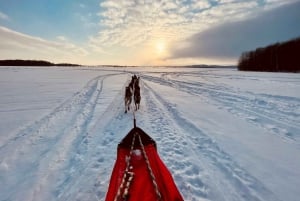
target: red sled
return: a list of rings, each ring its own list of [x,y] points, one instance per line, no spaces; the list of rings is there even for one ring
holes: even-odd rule
[[[117,154],[117,158],[112,173],[108,190],[106,196],[106,201],[173,201],[184,201],[176,186],[171,174],[163,162],[158,155],[155,141],[141,129],[135,126],[118,145]]]

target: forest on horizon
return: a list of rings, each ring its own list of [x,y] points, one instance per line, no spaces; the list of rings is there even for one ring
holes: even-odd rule
[[[238,65],[238,69],[242,71],[253,71],[276,72],[300,72],[300,37],[293,39],[285,42],[272,44],[266,47],[257,48],[256,50],[242,53],[239,60]]]
[[[78,64],[61,63],[57,63],[57,64],[47,61],[41,60],[26,60],[17,59],[13,60],[0,60],[0,66],[82,66]]]

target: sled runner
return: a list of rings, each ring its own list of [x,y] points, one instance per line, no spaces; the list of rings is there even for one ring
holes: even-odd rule
[[[108,190],[106,196],[106,201],[179,201],[183,201],[183,199],[179,192],[169,171],[160,158],[158,154],[155,141],[141,129],[135,126],[118,145],[117,154],[117,158],[112,173]]]

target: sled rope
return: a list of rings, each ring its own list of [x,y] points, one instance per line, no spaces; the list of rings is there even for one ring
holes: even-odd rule
[[[161,195],[159,191],[155,176],[154,175],[151,167],[150,164],[148,157],[144,148],[144,146],[141,139],[140,135],[138,135],[139,140],[142,150],[142,152],[146,162],[148,171],[151,177],[152,183],[154,187],[156,195],[157,195],[158,200],[161,200]]]
[[[133,179],[134,173],[129,171],[132,169],[132,166],[130,166],[130,162],[133,151],[136,135],[137,134],[134,134],[132,142],[130,149],[130,153],[129,156],[126,161],[126,168],[122,178],[122,181],[118,189],[117,194],[114,200],[115,201],[119,201],[122,193],[123,188],[124,188],[123,195],[122,194],[122,199],[125,200],[128,198],[129,193],[129,189],[131,182]],[[126,180],[126,178],[127,179],[127,183]],[[125,185],[125,189],[124,187]],[[126,185],[125,183],[126,182]]]
[[[114,200],[115,201],[120,201],[120,197],[122,201],[124,201],[128,200],[129,194],[129,188],[131,183],[133,179],[134,173],[129,171],[134,167],[130,166],[130,162],[132,155],[134,147],[135,141],[136,136],[138,135],[138,138],[142,151],[147,167],[148,171],[150,175],[151,179],[157,198],[157,200],[162,200],[162,197],[157,184],[156,179],[154,175],[147,155],[140,135],[137,133],[135,133],[132,139],[129,156],[126,160],[126,168],[122,178],[122,181],[118,189],[117,194]],[[132,108],[133,120],[134,128],[136,128],[136,124],[135,109],[131,107],[132,105],[131,103],[130,106],[131,110]],[[123,194],[121,197],[122,192],[123,190]],[[134,90],[133,88],[133,94],[134,92],[135,88]]]
[[[158,200],[161,200],[161,195],[159,191],[155,176],[154,175],[151,167],[150,164],[148,157],[144,148],[144,146],[141,139],[140,135],[138,135],[139,142],[142,149],[142,152],[146,162],[147,168],[151,178],[153,186],[155,190],[155,192],[157,196]],[[134,109],[132,110],[133,116],[133,120],[134,128],[136,128],[136,120],[135,113]],[[137,133],[133,136],[135,137],[137,134]]]
[[[133,118],[134,124],[134,128],[136,128],[136,121],[135,112],[135,108],[133,108],[132,112],[133,110]],[[135,94],[135,86],[133,89],[133,94]],[[134,87],[135,85],[136,80],[134,83]]]
[[[136,119],[134,109],[133,111],[133,120],[134,128],[136,128]]]

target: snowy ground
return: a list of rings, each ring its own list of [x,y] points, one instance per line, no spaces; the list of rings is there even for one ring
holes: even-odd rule
[[[133,126],[132,114],[124,114],[123,98],[124,88],[133,71],[141,76],[141,90],[142,96],[141,109],[137,113],[137,125],[153,137],[157,142],[159,154],[171,172],[180,191],[186,201],[224,201],[260,200],[277,201],[299,201],[300,169],[300,74],[239,72],[234,69],[159,68],[74,68],[0,67],[0,201],[13,201],[26,200],[47,201],[104,200],[116,154],[117,144]]]

